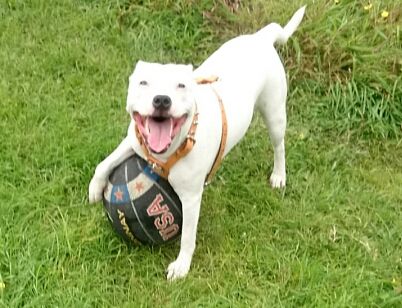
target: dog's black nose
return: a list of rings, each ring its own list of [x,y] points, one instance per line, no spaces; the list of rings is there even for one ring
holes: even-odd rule
[[[171,99],[169,96],[165,95],[158,95],[153,98],[153,105],[155,109],[162,110],[166,110],[170,108],[172,103]]]

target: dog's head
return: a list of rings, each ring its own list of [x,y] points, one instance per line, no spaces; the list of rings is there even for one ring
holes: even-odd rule
[[[127,100],[127,109],[147,143],[149,149],[153,152],[158,154],[163,153],[167,150],[175,137],[189,116],[193,108],[194,101],[193,90],[195,83],[193,79],[193,67],[190,65],[162,64],[139,61],[130,77]]]

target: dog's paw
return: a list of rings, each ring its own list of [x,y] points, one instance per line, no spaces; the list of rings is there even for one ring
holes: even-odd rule
[[[187,260],[186,258],[178,258],[168,266],[167,273],[167,278],[169,281],[173,281],[180,278],[184,278],[187,274],[189,272],[191,260]]]
[[[101,201],[103,196],[103,192],[107,184],[107,181],[101,178],[94,176],[91,181],[89,185],[89,203],[95,203]]]
[[[273,173],[272,172],[270,179],[270,183],[273,189],[274,188],[282,188],[286,186],[286,175],[280,175]]]

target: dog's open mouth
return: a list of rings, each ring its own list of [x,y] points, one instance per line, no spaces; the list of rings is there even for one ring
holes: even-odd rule
[[[134,119],[150,150],[155,153],[160,154],[164,152],[168,149],[174,138],[180,130],[187,118],[187,115],[184,115],[178,118],[161,116],[143,116],[136,112],[134,114]]]

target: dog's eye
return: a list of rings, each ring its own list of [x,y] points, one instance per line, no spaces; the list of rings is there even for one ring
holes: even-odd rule
[[[187,86],[184,85],[186,84],[180,83],[178,84],[178,88],[183,89]]]
[[[149,85],[148,84],[148,82],[144,80],[143,80],[142,81],[141,80],[139,84],[143,86]]]

